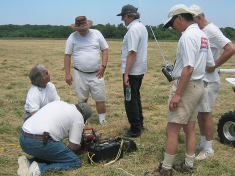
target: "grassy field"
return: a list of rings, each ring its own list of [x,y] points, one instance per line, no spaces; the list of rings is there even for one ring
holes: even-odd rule
[[[37,64],[45,64],[51,75],[51,82],[55,84],[61,100],[74,104],[78,101],[73,86],[68,86],[65,81],[64,61],[63,60],[64,54],[65,40],[0,40],[0,75],[1,79],[0,92],[0,175],[16,175],[18,167],[17,158],[25,153],[20,149],[18,137],[20,129],[23,123],[24,105],[27,92],[31,85],[28,75],[30,69]],[[161,54],[155,42],[149,42],[148,53],[148,70],[144,77],[143,83],[141,89],[141,94],[144,118],[144,125],[147,129],[140,137],[133,140],[137,143],[138,151],[131,153],[124,153],[124,157],[113,164],[108,166],[101,164],[95,164],[91,165],[86,154],[80,156],[83,164],[82,168],[76,170],[70,171],[50,172],[45,174],[46,176],[53,175],[81,175],[88,176],[93,175],[114,176],[112,175],[124,176],[129,174],[137,176],[142,175],[147,171],[152,171],[158,167],[158,163],[162,161],[165,148],[166,137],[165,128],[167,121],[167,101],[170,88],[170,84],[161,72],[161,68],[164,64]],[[109,59],[105,75],[107,99],[106,103],[108,124],[104,126],[99,125],[97,113],[95,109],[95,102],[90,98],[88,102],[92,107],[93,113],[86,128],[93,128],[102,134],[102,138],[113,136],[123,131],[123,128],[129,126],[125,113],[122,83],[121,62],[121,54],[122,41],[116,41],[108,40],[109,48]],[[234,106],[235,96],[231,89],[232,85],[225,81],[225,77],[234,77],[234,74],[221,74],[221,89],[214,109],[213,116],[215,126],[214,145],[215,154],[214,158],[203,161],[195,161],[195,170],[194,175],[210,175],[227,176],[235,174],[235,170],[234,166],[235,160],[235,148],[231,146],[221,144],[216,131],[219,118],[226,112],[234,110]],[[159,42],[166,60],[173,64],[176,54],[177,42]],[[179,137],[179,146],[175,160],[175,164],[183,161],[185,154],[185,137],[182,130]],[[235,55],[221,68],[235,68],[234,62]],[[199,131],[197,126],[197,137],[200,139]],[[174,175],[183,175],[176,172],[173,172]]]

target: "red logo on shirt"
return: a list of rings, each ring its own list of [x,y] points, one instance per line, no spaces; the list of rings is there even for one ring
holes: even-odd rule
[[[208,39],[206,38],[201,38],[201,48],[199,49],[208,49]]]

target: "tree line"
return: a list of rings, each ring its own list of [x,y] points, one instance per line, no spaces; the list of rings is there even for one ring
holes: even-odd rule
[[[8,24],[6,25],[0,25],[0,37],[17,37],[40,38],[68,38],[69,35],[74,31],[70,26],[66,26],[60,25],[61,26],[47,25],[32,25],[28,24],[24,25],[18,25]],[[94,25],[90,28],[95,29],[97,29],[102,33],[105,38],[119,39],[123,38],[127,30],[127,28],[121,23],[116,26],[109,23],[105,25],[102,24]],[[175,30],[171,29],[172,28],[166,29],[162,28],[163,24],[161,24],[157,26],[146,26],[147,29],[149,34],[149,39],[154,39],[151,29],[151,27],[157,39],[162,40],[178,40],[180,37]],[[235,29],[231,27],[227,27],[225,28],[220,28],[220,29],[224,34],[227,37],[232,40],[235,40]]]

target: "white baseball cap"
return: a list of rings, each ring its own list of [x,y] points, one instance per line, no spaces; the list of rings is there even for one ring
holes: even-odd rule
[[[193,5],[188,8],[197,15],[198,15],[202,13],[203,13],[201,9],[202,8],[196,5]]]
[[[168,18],[167,22],[163,25],[163,28],[169,28],[170,26],[169,22],[170,22],[172,18],[176,15],[184,13],[189,13],[193,15],[197,15],[192,11],[188,8],[188,7],[183,4],[178,4],[180,5],[176,5],[171,8],[168,14]]]

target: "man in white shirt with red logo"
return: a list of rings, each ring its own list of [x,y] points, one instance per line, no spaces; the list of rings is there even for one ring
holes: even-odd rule
[[[226,37],[223,34],[218,27],[213,24],[208,22],[205,18],[205,16],[200,7],[196,5],[192,5],[189,9],[197,15],[194,18],[194,22],[198,24],[200,28],[207,36],[210,42],[210,45],[215,63],[215,68],[207,68],[206,73],[204,78],[205,92],[204,98],[201,105],[199,109],[198,118],[198,122],[200,130],[201,136],[201,142],[197,145],[197,149],[203,150],[199,154],[195,159],[202,160],[214,156],[214,150],[212,149],[214,129],[214,125],[212,115],[212,111],[215,104],[216,99],[218,95],[221,84],[217,67],[221,66],[224,63],[235,53],[235,45]],[[223,48],[224,51],[220,57],[220,52]],[[214,70],[214,72],[209,72]]]
[[[183,163],[179,165],[174,165],[173,169],[179,172],[192,173],[194,168],[194,164],[196,141],[195,122],[197,118],[198,109],[203,98],[204,90],[203,81],[202,81],[205,71],[206,66],[214,67],[213,57],[209,45],[209,41],[206,35],[200,29],[197,24],[193,24],[193,17],[194,13],[186,6],[181,4],[171,8],[169,13],[167,22],[162,26],[165,28],[171,27],[176,30],[179,35],[182,35],[179,40],[178,44],[176,60],[172,74],[174,80],[171,87],[168,104],[168,123],[166,129],[167,135],[166,148],[163,162],[159,165],[158,169],[147,174],[150,174],[172,176],[172,167],[178,145],[178,138],[180,130],[183,128],[186,138],[186,150],[185,159]]]

